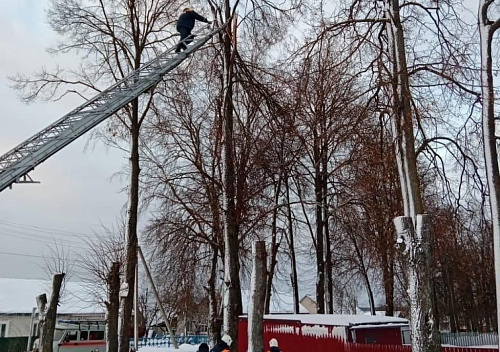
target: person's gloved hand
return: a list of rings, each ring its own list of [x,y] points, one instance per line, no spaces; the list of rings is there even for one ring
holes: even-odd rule
[[[212,22],[214,21],[209,21],[208,19],[207,23],[210,24],[214,23]]]

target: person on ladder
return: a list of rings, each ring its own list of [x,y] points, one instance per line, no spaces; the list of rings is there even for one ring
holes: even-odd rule
[[[187,44],[191,43],[195,37],[191,33],[194,27],[196,20],[210,24],[212,23],[211,21],[194,11],[192,7],[186,7],[183,11],[179,18],[177,22],[177,30],[180,34],[181,38],[179,43],[175,51],[177,53],[187,48]]]

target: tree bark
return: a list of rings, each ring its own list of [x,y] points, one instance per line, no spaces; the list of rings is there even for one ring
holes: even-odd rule
[[[47,338],[44,330],[46,322],[46,311],[47,299],[46,294],[42,294],[36,297],[37,306],[39,314],[38,321],[39,319],[39,332],[40,330],[39,339],[39,352],[44,352],[44,342]]]
[[[411,217],[397,217],[394,221],[398,235],[406,241],[409,258],[409,292],[411,312],[412,350],[420,352],[436,351],[440,351],[440,345],[434,310],[433,276],[432,253],[431,249],[433,245],[432,236],[432,224],[430,215],[418,215],[416,218],[417,223],[414,229]]]
[[[224,178],[225,190],[225,245],[224,268],[225,296],[224,294],[224,332],[231,336],[233,349],[238,345],[238,316],[242,313],[241,292],[239,273],[240,269],[239,256],[239,228],[237,220],[235,200],[236,196],[235,183],[236,181],[234,149],[234,109],[233,102],[234,68],[235,48],[232,48],[232,40],[236,34],[231,27],[228,27],[224,40],[226,92],[224,96],[225,144],[224,152],[225,170]],[[231,6],[229,0],[226,0],[225,16],[228,21],[231,17]]]
[[[42,295],[37,298],[39,308],[39,312],[45,311],[42,318],[43,323],[40,327],[41,334],[40,339],[40,352],[53,352],[53,344],[54,334],[57,317],[57,309],[59,302],[60,292],[65,275],[64,273],[54,274],[52,281],[52,291],[50,301],[47,309],[45,312],[46,296]]]
[[[492,55],[492,45],[493,35],[500,26],[500,18],[492,22],[488,17],[489,6],[495,1],[480,0],[479,5],[479,24],[481,56],[481,79],[482,101],[483,106],[482,113],[482,124],[484,147],[485,163],[489,193],[492,226],[493,230],[494,265],[495,269],[497,322],[500,322],[500,174],[498,162],[497,140],[495,134],[495,128],[496,118],[494,109],[495,107],[495,88],[493,78]],[[497,323],[497,332],[500,333],[500,324]]]
[[[414,352],[436,352],[440,350],[437,327],[435,321],[433,283],[432,285],[433,276],[422,276],[432,273],[428,271],[433,268],[431,251],[432,233],[431,227],[432,223],[428,216],[418,215],[423,213],[423,206],[417,169],[414,134],[413,129],[413,115],[411,107],[411,96],[403,27],[401,22],[399,0],[385,0],[386,8],[390,23],[388,31],[390,46],[390,52],[393,61],[392,66],[393,108],[392,125],[394,136],[395,146],[405,217],[395,218],[396,230],[398,234],[407,233],[407,244],[410,257],[409,275],[410,283],[409,294],[411,302],[412,348]],[[423,263],[427,264],[426,268],[420,267]]]
[[[107,352],[118,352],[118,331],[120,295],[120,263],[118,262],[113,263],[107,279],[108,287],[108,302],[106,302],[107,311],[106,316],[107,323],[106,326],[106,336]]]
[[[208,282],[209,309],[209,338],[213,346],[221,339],[220,332],[220,324],[217,304],[216,287],[215,283],[216,281],[217,270],[218,254],[218,250],[215,245],[211,247],[212,249],[212,255],[210,272],[210,276]]]
[[[384,287],[385,299],[385,316],[394,316],[394,262],[392,252],[392,244],[388,244],[389,247],[382,257],[382,278]]]
[[[272,295],[272,286],[275,268],[277,263],[277,256],[279,244],[277,242],[277,222],[278,210],[279,196],[281,189],[281,185],[282,179],[280,174],[278,181],[276,186],[275,184],[274,206],[272,218],[271,235],[271,256],[269,265],[269,269],[267,272],[266,293],[265,296],[265,313],[268,314],[270,313],[270,303]]]
[[[327,161],[328,153],[328,144],[324,143],[322,152],[323,166],[322,174],[323,188],[323,214],[325,250],[325,277],[326,299],[326,303],[327,313],[333,314],[333,269],[331,247],[331,243],[329,233],[329,219],[328,194],[328,165]]]
[[[266,271],[267,267],[266,262],[266,249],[264,241],[255,241],[253,245],[253,267],[250,286],[251,290],[250,297],[250,303],[248,309],[248,352],[264,352],[264,349],[263,338],[264,340],[263,329],[264,304],[266,296]]]
[[[288,174],[285,178],[287,209],[288,234],[289,242],[288,244],[290,253],[291,265],[291,281],[293,296],[293,301],[294,313],[297,314],[299,313],[299,309],[300,299],[298,289],[298,279],[296,259],[295,251],[293,222],[291,206],[290,199],[290,189],[288,181]]]
[[[135,99],[132,104],[132,118],[130,132],[131,143],[130,160],[130,180],[128,206],[127,231],[125,260],[125,282],[127,286],[127,295],[123,298],[122,315],[122,322],[120,332],[120,339],[119,352],[129,352],[130,347],[129,340],[129,332],[131,324],[135,281],[135,267],[137,264],[137,251],[138,245],[137,228],[138,214],[139,192],[139,177],[140,173],[139,154],[139,136],[138,109],[138,99]]]
[[[321,167],[321,151],[319,137],[314,135],[314,152],[313,150],[315,166],[314,184],[315,190],[316,216],[316,246],[317,276],[316,289],[317,313],[320,314],[325,314],[325,274],[324,251],[324,236],[323,229],[324,231],[323,216],[323,187]]]

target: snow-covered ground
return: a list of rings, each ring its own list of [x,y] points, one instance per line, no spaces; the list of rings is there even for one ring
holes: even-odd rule
[[[139,352],[180,352],[178,351],[185,352],[195,352],[199,349],[198,348],[199,345],[181,344],[183,345],[180,345],[178,350],[177,350],[172,347],[141,347],[139,348]]]

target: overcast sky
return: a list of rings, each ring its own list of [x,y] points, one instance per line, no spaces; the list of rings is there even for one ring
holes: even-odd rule
[[[126,156],[117,151],[107,149],[99,142],[93,149],[83,150],[88,139],[84,136],[39,166],[30,175],[42,184],[26,185],[17,185],[0,193],[0,277],[29,278],[46,278],[43,256],[52,256],[48,248],[54,245],[54,237],[57,243],[62,243],[73,252],[85,251],[81,236],[90,236],[103,225],[109,227],[116,223],[122,212],[126,197],[120,190],[122,186],[118,177],[111,180],[111,176],[126,166]],[[7,77],[19,73],[28,75],[45,66],[48,70],[57,66],[66,67],[75,64],[75,57],[51,56],[45,50],[60,40],[47,25],[44,11],[49,0],[0,0],[0,43],[2,50],[0,58],[0,156],[73,109],[81,102],[75,99],[58,102],[40,102],[28,106],[20,102]],[[467,0],[474,13],[478,1]]]
[[[84,136],[36,168],[30,175],[42,184],[17,185],[0,193],[0,277],[29,278],[46,278],[43,256],[51,256],[48,246],[54,246],[54,238],[72,251],[71,257],[85,249],[81,237],[91,234],[103,225],[112,226],[119,219],[127,196],[120,192],[120,180],[110,176],[126,167],[126,156],[116,150],[108,150],[98,142],[93,149],[84,150],[88,137]],[[50,69],[56,66],[66,67],[74,63],[74,58],[50,55],[45,50],[60,39],[50,29],[46,22],[45,9],[49,0],[0,0],[0,44],[2,48],[0,59],[0,156],[76,107],[80,101],[75,99],[59,102],[41,102],[26,106],[21,102],[7,77],[19,73],[29,75],[43,67]]]

